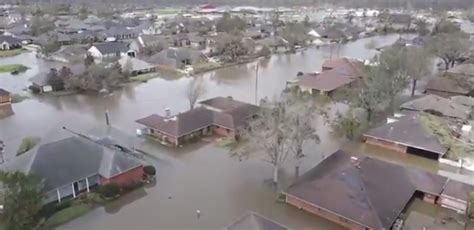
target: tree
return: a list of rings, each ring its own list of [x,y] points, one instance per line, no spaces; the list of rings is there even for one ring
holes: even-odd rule
[[[254,153],[264,155],[264,161],[270,163],[273,167],[273,177],[272,182],[277,185],[279,182],[278,171],[285,162],[289,155],[293,154],[294,158],[298,161],[295,172],[298,174],[299,164],[305,155],[303,153],[303,145],[308,141],[313,141],[319,144],[319,137],[316,132],[315,125],[313,117],[315,114],[312,106],[299,100],[302,98],[293,98],[288,94],[283,94],[281,98],[277,100],[275,99],[271,101],[265,100],[262,103],[262,108],[257,118],[249,122],[249,128],[243,130],[238,144],[235,148],[231,149],[231,156],[236,157],[241,160],[247,159]]]
[[[43,186],[38,179],[33,176],[25,174],[21,172],[8,172],[0,171],[0,182],[2,186],[1,192],[3,197],[4,207],[2,215],[4,226],[6,230],[16,230],[33,229],[37,224],[38,220],[37,215],[43,204],[42,199]]]
[[[219,32],[225,32],[230,33],[230,32],[235,30],[242,31],[246,28],[247,24],[244,20],[237,16],[231,16],[229,12],[225,12],[221,18],[216,21],[216,30]]]
[[[58,36],[55,34],[47,34],[46,36],[46,40],[42,41],[42,45],[41,43],[42,49],[42,53],[47,56],[48,56],[60,49],[60,46],[58,42]]]
[[[206,93],[206,90],[204,82],[202,78],[198,77],[194,77],[188,84],[186,91],[186,95],[188,99],[190,105],[190,109],[194,109],[194,107],[198,99]]]
[[[242,40],[242,36],[236,31],[234,31],[234,32],[230,34],[226,34],[222,36],[217,40],[216,49],[216,54],[218,54],[223,55],[226,59],[227,62],[234,62],[239,60],[242,56],[247,55],[250,53],[250,52]]]
[[[42,14],[38,13],[39,14],[35,14],[31,19],[30,23],[30,30],[33,36],[38,36],[42,34],[53,30],[55,26],[53,22],[49,20],[42,16]]]
[[[79,17],[82,20],[86,19],[89,15],[89,11],[86,5],[84,4],[82,4],[79,9],[78,11]]]
[[[414,97],[417,83],[418,80],[431,74],[432,58],[427,51],[422,48],[410,47],[407,51],[407,56],[406,54],[407,62],[407,66],[406,70],[412,81],[412,85],[411,96]]]
[[[39,137],[35,137],[34,136],[30,137],[25,137],[22,141],[17,151],[17,156],[21,155],[27,152],[32,149],[39,143],[41,139]]]
[[[432,30],[432,35],[447,34],[455,34],[461,32],[461,30],[460,25],[454,23],[450,21],[445,18],[440,18],[435,24]]]
[[[428,45],[429,50],[436,56],[444,62],[446,70],[454,66],[457,60],[461,58],[464,53],[469,49],[470,45],[469,41],[466,37],[466,35],[462,33],[458,33],[450,34],[442,33],[444,34],[439,34],[435,36],[431,39]]]
[[[287,41],[290,49],[293,50],[295,49],[295,46],[300,45],[304,45],[305,42],[308,37],[307,32],[308,32],[306,27],[301,23],[295,23],[291,22],[293,23],[289,23],[286,25],[281,33],[282,37]]]
[[[338,135],[342,136],[350,140],[353,140],[360,137],[367,129],[367,123],[354,115],[354,109],[350,108],[345,114],[337,114],[335,119],[331,123],[333,131]]]
[[[415,21],[416,29],[417,33],[422,36],[425,36],[429,34],[430,32],[429,28],[427,27],[429,26],[427,21],[425,20],[427,19],[420,18]]]
[[[261,57],[269,57],[272,53],[271,49],[268,46],[264,45],[258,52],[258,56]]]
[[[94,64],[95,63],[94,58],[92,55],[88,54],[87,54],[84,60],[84,64],[86,67],[87,68]]]

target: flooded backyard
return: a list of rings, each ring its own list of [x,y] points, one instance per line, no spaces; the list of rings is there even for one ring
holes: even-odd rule
[[[66,229],[222,229],[247,212],[254,211],[295,229],[340,229],[333,224],[302,211],[275,201],[276,193],[263,181],[272,177],[272,169],[270,165],[259,160],[238,161],[229,157],[228,150],[216,146],[215,141],[211,139],[176,149],[161,146],[145,140],[137,139],[139,147],[154,155],[149,161],[157,167],[157,179],[155,184],[134,192],[102,208],[97,209],[59,228]],[[85,124],[105,124],[104,112],[109,111],[112,125],[132,135],[137,127],[135,120],[153,113],[163,114],[165,108],[170,108],[173,114],[184,111],[189,107],[185,94],[186,87],[191,78],[159,77],[142,84],[130,85],[105,97],[79,95],[55,97],[33,97],[13,106],[14,115],[0,120],[0,139],[5,142],[7,149],[5,157],[7,161],[13,159],[18,145],[24,136],[46,136],[62,126],[84,130]],[[238,100],[254,103],[255,98],[271,97],[285,88],[286,81],[295,77],[298,72],[320,71],[321,65],[326,58],[341,56],[364,59],[371,59],[376,51],[366,49],[365,46],[372,38],[360,40],[336,47],[311,48],[301,53],[277,55],[268,60],[259,61],[258,95],[255,95],[255,63],[221,69],[198,76],[204,78],[207,88],[206,94],[202,99],[218,96],[231,96]],[[412,156],[400,157],[394,154],[382,153],[377,149],[351,143],[342,145],[330,135],[322,124],[320,128],[321,144],[307,146],[306,151],[309,155],[301,168],[303,172],[310,168],[339,148],[345,149],[355,153],[365,153],[403,164],[414,165],[436,172],[439,166],[431,161]],[[32,53],[6,59],[0,59],[1,63],[16,63],[28,65],[31,69],[21,75],[0,74],[0,87],[15,93],[23,93],[28,84],[28,79],[38,73],[48,71],[51,65],[36,59]],[[282,172],[283,186],[292,182],[294,175],[294,165],[290,161]],[[393,43],[400,35],[377,36],[377,43],[381,46]],[[202,217],[196,218],[196,212],[199,208]]]

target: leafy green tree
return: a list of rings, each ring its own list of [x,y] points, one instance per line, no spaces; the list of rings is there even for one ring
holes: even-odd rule
[[[304,24],[300,23],[291,22],[286,25],[281,33],[281,35],[288,43],[289,48],[293,51],[296,47],[298,45],[304,45],[308,37],[307,33],[308,31]]]
[[[332,122],[332,128],[334,132],[338,135],[342,136],[350,140],[353,140],[359,138],[366,131],[368,126],[366,121],[362,120],[354,115],[354,111],[352,108],[344,114],[337,113],[336,117]]]
[[[441,18],[436,22],[434,26],[431,34],[434,36],[434,35],[445,34],[455,34],[461,32],[461,30],[460,25],[456,24],[455,23],[450,21],[445,18]]]
[[[407,72],[410,77],[412,82],[412,87],[411,94],[412,98],[414,96],[418,80],[419,80],[430,75],[431,73],[432,61],[432,57],[424,48],[411,47],[406,50],[407,54],[406,56],[407,62],[406,60],[407,65],[406,68]]]
[[[467,37],[464,33],[455,33],[451,34],[445,33],[441,33],[443,34],[438,34],[430,39],[428,46],[428,48],[431,52],[433,54],[439,58],[444,62],[446,70],[455,65],[457,60],[459,60],[465,52],[469,49],[470,43]]]
[[[242,36],[238,33],[234,31],[234,32],[230,34],[226,34],[222,36],[217,40],[216,47],[216,54],[223,55],[227,60],[225,61],[229,62],[233,62],[238,61],[241,57],[249,54],[250,52],[247,47],[242,40]]]
[[[425,36],[429,34],[430,33],[429,26],[428,22],[424,19],[420,18],[415,21],[416,29],[417,33],[422,36]]]
[[[25,137],[22,141],[17,151],[17,156],[21,155],[22,154],[27,152],[32,149],[39,143],[41,139],[38,137]]]
[[[227,12],[223,14],[223,15],[220,19],[216,21],[216,30],[219,32],[225,32],[229,33],[235,30],[242,31],[247,27],[247,23],[244,20],[237,16],[232,16]]]
[[[87,54],[84,60],[84,64],[86,68],[87,68],[94,64],[95,63],[94,58],[92,55],[88,54]]]
[[[6,230],[17,230],[34,229],[38,222],[37,215],[43,204],[42,199],[43,185],[38,179],[33,176],[25,174],[21,172],[6,172],[0,171],[0,181],[2,188],[1,192],[4,199],[4,210],[2,214],[3,223]]]

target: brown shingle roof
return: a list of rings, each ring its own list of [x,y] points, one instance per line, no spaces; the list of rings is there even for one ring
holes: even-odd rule
[[[462,88],[456,81],[456,80],[446,77],[435,77],[430,79],[425,87],[425,89],[429,90],[433,90],[452,93],[461,94],[468,94],[469,90]]]
[[[366,71],[364,63],[355,59],[341,58],[337,59],[327,60],[322,64],[323,71],[325,69],[329,69],[336,70],[335,74],[336,73],[344,76],[353,78],[362,77],[366,76]]]
[[[258,113],[259,107],[254,105],[221,97],[217,97],[202,102],[200,103],[220,110],[218,111],[208,109],[204,107],[199,107],[173,116],[169,118],[154,114],[136,121],[138,123],[151,128],[155,129],[172,136],[176,137],[180,137],[206,127],[213,125],[220,126],[229,129],[236,129],[245,125],[248,118],[252,117]]]
[[[447,150],[440,142],[437,137],[430,133],[422,126],[421,121],[421,116],[417,114],[413,115],[407,116],[401,118],[395,122],[386,124],[373,129],[363,135],[372,137],[413,147],[425,150],[436,153],[442,156],[446,154]]]
[[[474,186],[452,180],[449,180],[447,184],[445,185],[444,190],[442,194],[443,195],[458,199],[465,201],[469,201],[469,193],[474,190]]]
[[[224,229],[227,230],[288,230],[289,228],[278,223],[272,220],[255,213],[251,212],[240,218],[235,222],[226,228]]]
[[[402,166],[367,157],[353,161],[350,155],[342,151],[337,151],[303,176],[295,183],[290,186],[287,193],[312,204],[373,229],[389,229],[415,193],[418,190],[440,194],[447,179],[438,175],[414,169],[408,169]]]
[[[318,75],[307,74],[300,77],[299,78],[298,86],[299,85],[303,87],[319,90],[322,91],[329,92],[349,84],[356,80],[349,77],[343,76],[337,73],[337,70],[333,69],[335,70],[330,70],[322,73]]]

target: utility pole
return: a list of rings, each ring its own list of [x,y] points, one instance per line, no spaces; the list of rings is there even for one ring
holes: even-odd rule
[[[256,74],[255,89],[255,104],[258,105],[258,77],[259,69],[259,65],[257,62],[256,67]]]
[[[108,126],[110,126],[110,122],[108,112],[108,110],[105,111],[105,118],[107,127]]]

